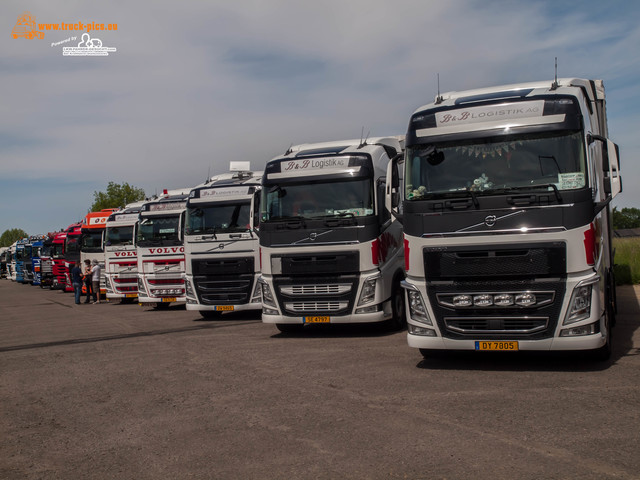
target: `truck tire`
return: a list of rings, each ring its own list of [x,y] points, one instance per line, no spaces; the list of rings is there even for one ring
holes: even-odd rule
[[[393,317],[390,321],[390,327],[394,330],[401,330],[406,329],[406,319],[404,297],[404,291],[400,285],[400,279],[395,279],[390,300],[391,304]]]

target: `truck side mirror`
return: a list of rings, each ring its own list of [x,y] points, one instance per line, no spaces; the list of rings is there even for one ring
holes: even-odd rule
[[[605,192],[613,198],[622,191],[621,174],[619,164],[619,146],[607,139],[604,144],[603,155],[607,159],[606,164],[603,158],[603,168],[605,168]]]
[[[402,221],[402,216],[399,211],[400,200],[400,193],[401,183],[398,169],[404,154],[400,153],[393,157],[387,165],[385,201],[385,205],[388,211],[396,218],[400,221]]]

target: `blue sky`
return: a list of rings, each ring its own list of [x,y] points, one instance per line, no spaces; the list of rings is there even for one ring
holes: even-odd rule
[[[5,1],[0,4],[0,30],[6,33],[0,45],[0,84],[4,95],[0,107],[0,233],[9,228],[21,228],[32,234],[60,229],[82,218],[93,201],[93,191],[104,191],[109,181],[127,182],[148,192],[198,185],[210,173],[226,172],[230,161],[249,161],[256,170],[292,144],[359,137],[362,128],[373,136],[404,133],[411,112],[435,98],[439,73],[441,92],[554,78],[554,57],[558,57],[559,77],[603,78],[607,93],[610,137],[620,145],[624,191],[616,200],[617,207],[640,207],[640,136],[636,133],[640,118],[640,3],[625,1],[483,1],[479,0],[417,1],[324,0],[316,3],[295,1],[199,1],[97,2],[49,0]],[[107,57],[64,57],[61,49],[76,43],[50,46],[82,32],[45,32],[45,39],[10,38],[17,17],[26,9],[36,16],[36,23],[118,23],[118,31],[93,32],[106,46],[118,49]]]

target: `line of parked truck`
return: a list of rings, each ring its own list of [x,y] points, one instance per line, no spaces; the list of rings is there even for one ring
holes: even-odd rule
[[[18,241],[4,254],[12,280],[70,290],[69,271],[72,264],[95,258],[103,265],[102,293],[109,299],[163,307],[180,302],[208,319],[224,312],[261,309],[262,319],[286,333],[299,331],[309,324],[387,322],[395,328],[407,328],[408,343],[426,356],[433,350],[590,350],[603,359],[610,355],[616,304],[610,201],[622,190],[618,147],[608,137],[604,88],[601,80],[557,79],[552,82],[540,82],[447,93],[413,112],[406,135],[292,146],[257,173],[245,162],[232,162],[230,170],[192,188],[164,191],[161,195],[114,210],[89,213],[81,223],[70,225],[65,231]]]

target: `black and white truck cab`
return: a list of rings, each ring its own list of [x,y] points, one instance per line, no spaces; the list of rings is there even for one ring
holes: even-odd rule
[[[357,323],[391,321],[402,327],[404,322],[403,297],[400,282],[403,278],[402,239],[401,225],[390,213],[393,198],[397,199],[401,176],[396,170],[391,179],[387,177],[391,160],[402,155],[404,137],[385,137],[366,140],[351,140],[298,145],[267,163],[262,180],[260,239],[262,270],[262,322],[275,324],[282,333],[300,330],[304,325],[318,323]]]
[[[615,289],[610,201],[621,191],[618,147],[608,138],[604,88],[602,80],[567,79],[496,87],[438,95],[435,102],[419,108],[411,117],[406,138],[404,208],[402,214],[405,254],[408,344],[427,356],[431,350],[589,350],[606,359],[611,352],[611,330],[615,316]]]
[[[186,310],[197,310],[205,318],[213,318],[224,312],[261,310],[261,294],[257,279],[260,275],[258,238],[260,193],[262,173],[250,171],[250,162],[231,162],[229,173],[218,175],[190,192],[187,203],[184,238],[186,267]]]

